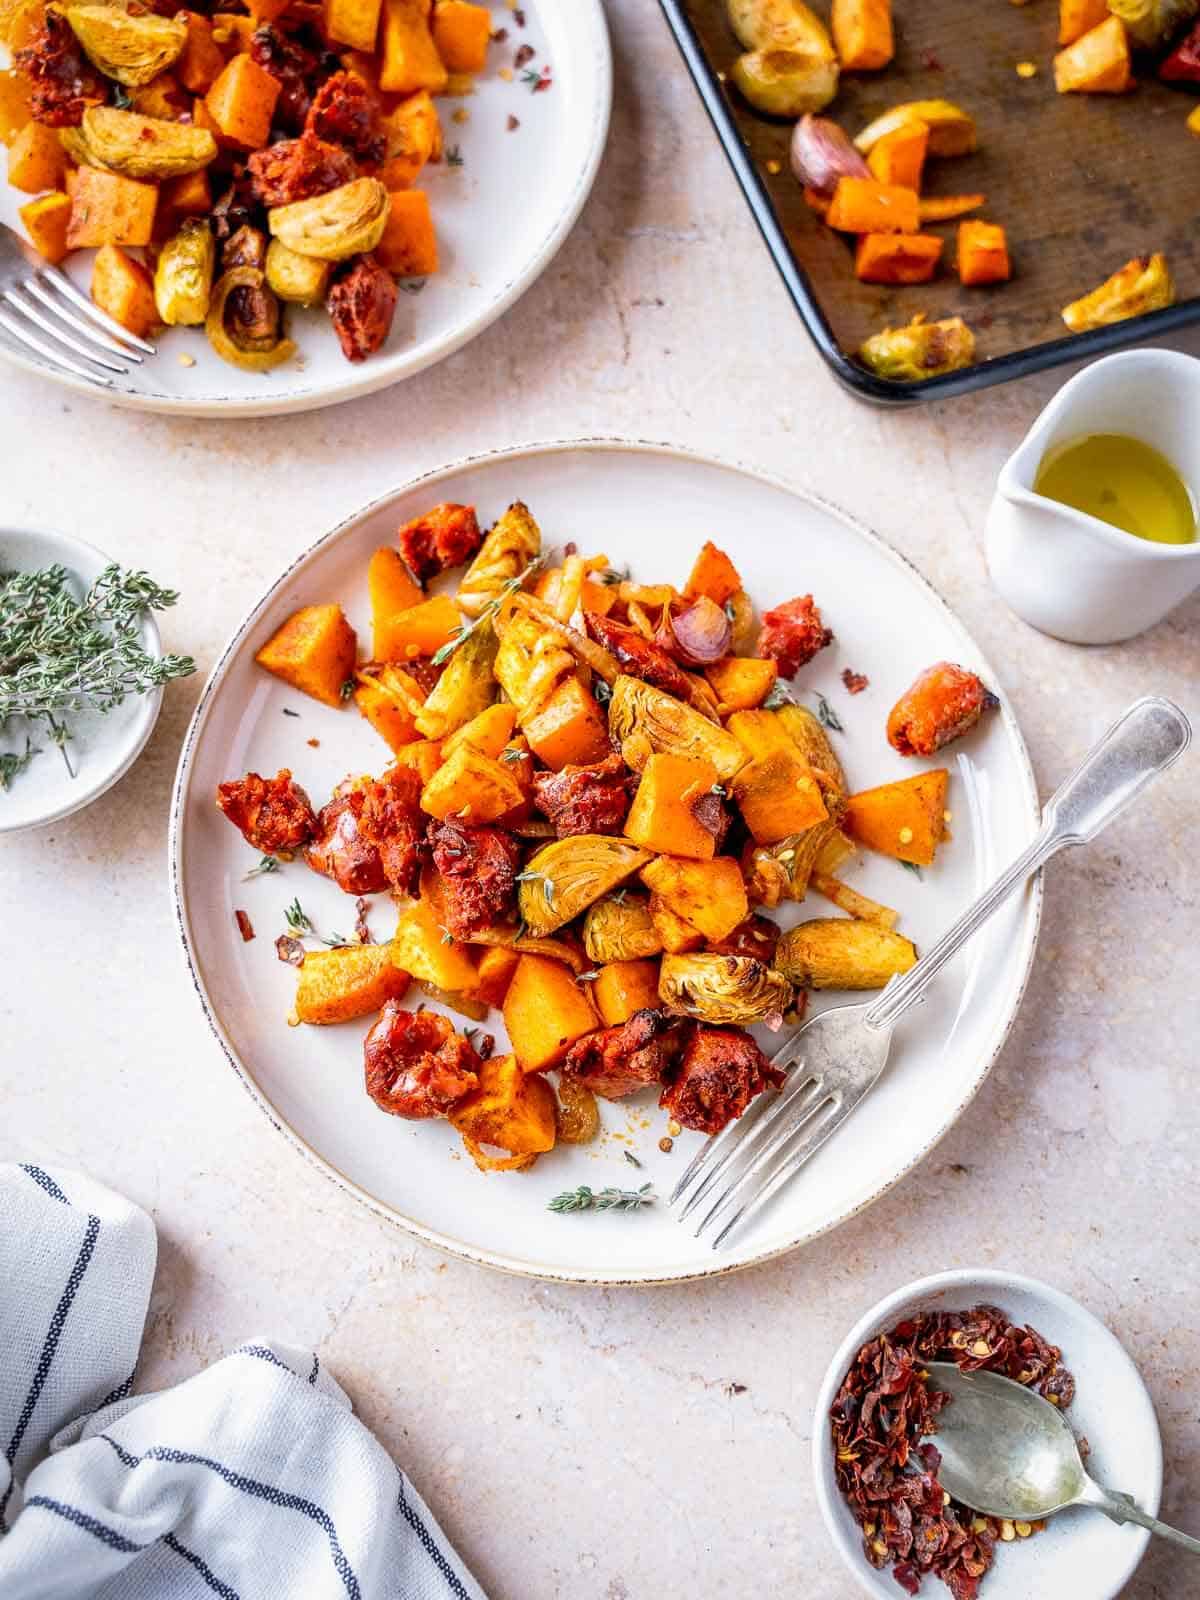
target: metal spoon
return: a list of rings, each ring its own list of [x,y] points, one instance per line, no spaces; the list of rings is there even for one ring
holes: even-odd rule
[[[1199,1555],[1200,1540],[1180,1532],[1141,1510],[1131,1498],[1098,1485],[1085,1471],[1070,1425],[1058,1409],[1033,1390],[991,1371],[962,1372],[954,1363],[929,1363],[930,1387],[951,1396],[952,1403],[939,1413],[934,1441],[942,1459],[937,1474],[943,1488],[963,1504],[981,1514],[1009,1520],[1033,1521],[1078,1504],[1099,1509],[1117,1524],[1132,1522]]]

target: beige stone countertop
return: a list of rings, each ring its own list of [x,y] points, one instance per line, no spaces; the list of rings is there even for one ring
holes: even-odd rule
[[[820,1524],[808,1468],[812,1399],[826,1363],[850,1324],[882,1293],[918,1275],[971,1262],[1028,1271],[1075,1295],[1113,1329],[1142,1367],[1161,1420],[1167,1463],[1162,1515],[1200,1533],[1200,1225],[1196,1203],[1198,980],[1196,752],[1098,843],[1051,868],[1038,958],[1015,1031],[982,1092],[931,1157],[870,1211],[791,1257],[717,1282],[639,1291],[591,1291],[508,1278],[439,1256],[366,1213],[287,1147],[230,1073],[186,981],[168,900],[165,822],[180,740],[203,679],[170,686],[157,732],[133,773],[85,813],[43,831],[0,841],[0,1157],[81,1166],[149,1208],[159,1229],[160,1264],[138,1385],[152,1388],[188,1374],[254,1333],[314,1346],[420,1489],[493,1600],[625,1600],[791,1593],[813,1600],[850,1596],[851,1584]],[[167,647],[192,651],[205,673],[241,615],[292,556],[351,510],[411,475],[468,452],[542,438],[603,433],[663,439],[741,459],[833,498],[891,540],[942,590],[998,669],[1023,725],[1043,791],[1134,696],[1161,690],[1200,717],[1200,599],[1134,642],[1095,650],[1062,645],[1019,624],[989,588],[980,542],[995,472],[1064,375],[1056,374],[903,414],[867,409],[834,386],[789,305],[652,0],[609,0],[618,83],[611,144],[579,226],[545,276],[499,324],[432,371],[362,401],[293,418],[219,423],[137,416],[1,368],[3,521],[77,534],[183,592],[164,629]],[[1200,1596],[1200,1568],[1160,1545],[1125,1592],[1133,1600]]]

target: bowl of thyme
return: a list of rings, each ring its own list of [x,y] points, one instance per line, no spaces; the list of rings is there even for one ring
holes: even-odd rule
[[[163,652],[155,614],[175,604],[177,596],[143,572],[125,569],[88,544],[56,532],[0,529],[0,833],[14,832],[59,820],[91,803],[125,775],[146,745],[158,717],[165,683],[196,671],[192,658]]]

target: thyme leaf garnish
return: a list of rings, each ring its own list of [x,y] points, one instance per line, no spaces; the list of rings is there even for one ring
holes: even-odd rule
[[[548,1204],[548,1210],[561,1214],[589,1210],[603,1211],[612,1210],[635,1212],[656,1202],[651,1183],[647,1183],[637,1190],[624,1190],[610,1186],[595,1192],[588,1185],[580,1185],[577,1189],[563,1192],[552,1198]]]
[[[541,555],[533,559],[520,574],[506,581],[498,592],[481,610],[479,616],[458,626],[449,640],[436,651],[431,658],[431,665],[438,666],[443,664],[456,649],[481,625],[495,616],[509,597],[524,585],[527,580],[544,565],[546,555]]]
[[[242,881],[249,881],[257,877],[274,873],[280,869],[280,862],[274,856],[262,855],[257,865],[244,874]]]
[[[821,692],[815,690],[816,708],[816,715],[822,726],[832,731],[844,732],[843,725],[826,698]]]
[[[351,942],[341,935],[336,933],[326,936],[318,931],[296,897],[285,910],[285,919],[290,936],[301,938],[308,937],[331,948],[345,947]]]
[[[908,871],[920,880],[924,877],[919,865],[915,863],[907,861],[901,861],[901,865]]]

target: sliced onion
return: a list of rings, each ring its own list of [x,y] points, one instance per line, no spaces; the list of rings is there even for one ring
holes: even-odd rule
[[[806,113],[794,128],[790,150],[791,169],[800,184],[822,195],[831,195],[841,177],[870,177],[869,167],[854,144],[835,121]]]
[[[673,639],[675,656],[687,665],[698,667],[711,664],[723,658],[729,651],[732,634],[732,624],[724,609],[707,596],[700,596],[685,610],[670,618],[669,626]]]
[[[222,359],[244,370],[265,372],[294,356],[297,346],[290,340],[283,337],[272,343],[264,342],[256,348],[247,348],[236,341],[225,324],[226,303],[233,291],[242,287],[262,292],[266,281],[263,272],[253,267],[236,267],[226,272],[214,287],[205,326],[207,336],[213,348]]]

